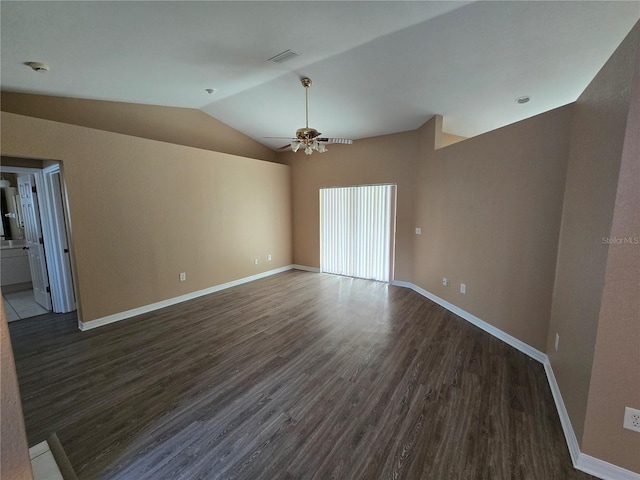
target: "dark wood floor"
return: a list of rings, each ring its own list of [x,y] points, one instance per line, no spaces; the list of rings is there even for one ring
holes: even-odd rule
[[[291,271],[88,332],[78,332],[74,315],[48,315],[10,324],[30,446],[56,431],[80,479],[195,479],[231,478],[254,479],[592,479],[573,469],[542,365],[410,290],[369,281],[295,271]]]

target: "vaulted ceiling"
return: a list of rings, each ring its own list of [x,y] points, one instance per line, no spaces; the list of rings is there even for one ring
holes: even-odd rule
[[[448,1],[252,2],[149,2],[1,2],[1,84],[2,90],[117,101],[197,108],[273,148],[283,145],[283,140],[263,138],[269,136],[289,136],[305,124],[304,92],[299,79],[307,75],[314,81],[310,91],[310,126],[331,137],[361,138],[417,128],[434,114],[444,115],[444,131],[463,136],[473,136],[575,101],[640,17],[640,1],[584,1],[552,2],[535,1],[465,2]],[[281,64],[268,61],[272,56],[289,49],[299,55]],[[48,73],[35,73],[24,63],[37,60],[51,65]],[[521,106],[514,100],[525,95],[532,99]]]

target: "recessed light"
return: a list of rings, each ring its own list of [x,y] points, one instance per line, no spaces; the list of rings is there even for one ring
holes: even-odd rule
[[[524,104],[528,103],[531,99],[531,97],[529,96],[521,96],[514,101],[519,104]]]
[[[50,68],[47,64],[40,62],[26,62],[25,65],[26,65],[33,69],[34,71],[43,73],[47,72],[51,69]]]

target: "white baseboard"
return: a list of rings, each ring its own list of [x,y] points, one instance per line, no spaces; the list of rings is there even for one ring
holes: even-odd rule
[[[417,288],[413,283],[405,281],[395,280],[395,279],[390,282],[392,286],[398,286],[411,289]]]
[[[393,281],[392,285],[409,288],[438,304],[457,315],[543,364],[548,381],[559,417],[574,468],[604,480],[640,480],[640,474],[633,472],[599,459],[590,456],[580,452],[580,448],[548,357],[545,353],[541,352],[525,343],[452,304],[410,282],[400,281]]]
[[[551,365],[548,357],[543,364],[558,414],[573,465],[577,468],[580,450],[577,438],[574,431],[567,411],[558,385]]]
[[[640,474],[631,471],[599,459],[595,458],[583,453],[580,453],[577,464],[573,466],[577,469],[589,474],[605,480],[640,480]]]
[[[321,272],[320,271],[320,269],[316,267],[311,267],[303,265],[293,264],[292,267],[293,269],[307,271],[317,273]]]
[[[518,339],[493,326],[470,313],[423,289],[410,282],[398,281],[393,281],[392,285],[410,288],[423,296],[440,305],[446,309],[466,320],[497,338],[501,340],[532,358],[543,364],[547,359],[547,355],[543,353]]]
[[[93,329],[139,315],[163,308],[190,300],[246,283],[296,268],[296,266],[290,265],[282,267],[215,286],[158,302],[111,315],[86,322],[78,321],[79,329],[83,331]]]
[[[573,464],[576,469],[604,480],[640,480],[640,474],[628,470],[580,452],[580,448],[567,411],[551,365],[548,359],[544,363],[544,367],[560,420]]]

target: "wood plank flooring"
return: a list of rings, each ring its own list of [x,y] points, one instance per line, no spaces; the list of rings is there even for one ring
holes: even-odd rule
[[[56,432],[79,478],[84,479],[506,479],[564,480],[593,478],[573,469],[542,365],[412,291],[375,282],[299,271],[290,271],[88,332],[78,332],[74,315],[47,315],[10,324],[30,446]]]

